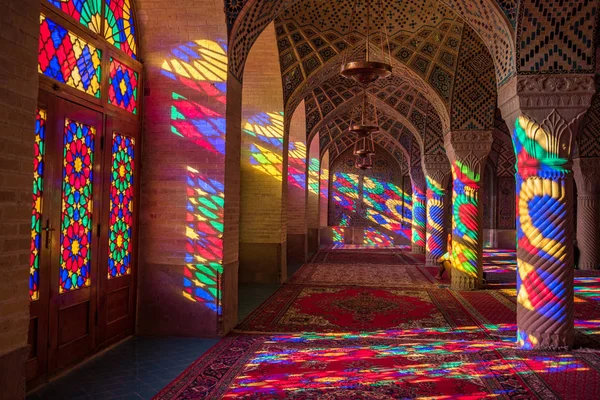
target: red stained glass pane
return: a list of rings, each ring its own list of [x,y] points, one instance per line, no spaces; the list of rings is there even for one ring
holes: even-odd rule
[[[128,111],[137,114],[138,77],[138,73],[134,71],[120,62],[110,57],[109,91],[109,103]]]
[[[92,228],[92,194],[94,143],[96,128],[67,119],[65,123],[63,155],[61,230],[60,240],[61,246],[60,273],[60,293],[89,286],[90,282],[90,271]]]
[[[41,221],[42,203],[44,163],[46,110],[37,110],[36,124],[35,129],[34,154],[33,191],[33,200],[31,226],[31,245],[30,268],[29,294],[31,300],[37,300],[39,297],[39,252],[41,248]]]
[[[114,278],[131,273],[132,230],[133,222],[133,200],[134,188],[133,184],[134,174],[134,139],[114,133],[112,145],[112,153],[110,201],[109,240],[108,279]]]

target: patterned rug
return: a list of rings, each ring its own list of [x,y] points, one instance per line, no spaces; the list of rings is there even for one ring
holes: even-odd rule
[[[411,287],[397,288],[378,288],[347,286],[314,286],[287,284],[282,287],[238,326],[236,332],[254,333],[303,332],[369,332],[381,330],[403,331],[407,334],[426,329],[433,329],[429,334],[441,338],[445,338],[460,334],[466,339],[477,339],[486,337],[485,333],[476,327],[476,323],[450,292],[444,289],[428,289]]]
[[[302,266],[294,275],[290,280],[291,283],[299,284],[322,285],[347,285],[396,287],[409,286],[427,286],[431,288],[432,284],[418,267],[411,265],[401,265],[397,264],[391,265],[365,264],[338,264],[310,263]]]
[[[415,265],[424,264],[425,260],[424,255],[418,255],[407,253],[409,252],[382,250],[369,250],[357,251],[339,250],[325,251],[321,250],[313,259],[311,262],[317,263],[366,264],[406,264]]]
[[[398,399],[431,398],[476,399],[483,398],[506,399],[600,399],[600,355],[590,352],[550,353],[515,351],[511,343],[455,341],[434,342],[410,341],[400,338],[381,339],[368,337],[353,338],[301,335],[278,336],[230,335],[215,346],[156,396],[156,400],[187,399]]]

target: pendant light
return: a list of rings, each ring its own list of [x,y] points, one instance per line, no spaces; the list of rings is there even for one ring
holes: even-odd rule
[[[367,136],[380,130],[379,129],[377,109],[374,103],[372,116],[367,109],[369,104],[366,92],[366,89],[363,89],[363,97],[362,106],[359,119],[355,122],[351,121],[349,131],[356,134],[360,137],[365,137]]]
[[[390,48],[386,22],[383,13],[383,8],[382,1],[380,0],[378,13],[382,22],[382,28],[376,30],[374,33],[379,35],[379,41],[381,49],[381,55],[373,54],[370,47],[372,41],[371,22],[371,0],[361,0],[361,4],[366,1],[366,31],[365,50],[364,55],[360,55],[355,59],[348,59],[349,51],[347,50],[344,55],[340,72],[342,76],[352,79],[362,85],[368,85],[380,79],[386,78],[390,76],[392,72]],[[359,0],[354,1],[346,43],[351,43],[350,38],[352,32],[356,32],[356,15]]]

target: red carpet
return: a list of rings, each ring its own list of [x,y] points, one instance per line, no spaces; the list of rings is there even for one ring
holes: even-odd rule
[[[233,335],[224,339],[190,367],[157,395],[155,399],[215,399],[219,398],[256,399],[408,399],[416,398],[463,399],[497,398],[508,399],[597,399],[600,395],[600,357],[593,353],[536,353],[515,351],[511,343],[493,342],[424,342],[395,339],[322,337],[306,335],[272,336],[240,336]]]
[[[516,350],[514,344],[516,332],[516,294],[511,252],[486,252],[488,287],[497,289],[457,293],[441,286],[449,285],[449,280],[438,281],[433,279],[438,267],[426,267],[411,254],[395,251],[364,251],[333,250],[320,252],[293,277],[237,327],[234,334],[227,336],[157,395],[156,399],[345,399],[534,399],[600,399],[600,272],[575,271],[575,306],[576,346],[584,350],[557,353]],[[417,266],[404,262],[407,255]]]
[[[461,305],[445,289],[399,288],[379,288],[336,286],[312,286],[287,284],[281,288],[236,328],[236,332],[347,332],[387,330],[402,330],[406,331],[433,328],[438,328],[438,338],[452,336],[452,331],[475,326],[475,322]],[[486,337],[482,331],[474,330],[461,333],[465,339],[476,339]]]
[[[309,263],[302,266],[290,280],[291,283],[300,284],[325,285],[350,285],[386,287],[419,286],[423,286],[432,287],[433,285],[421,271],[412,265],[402,265],[398,264],[390,265],[356,264],[341,264]]]

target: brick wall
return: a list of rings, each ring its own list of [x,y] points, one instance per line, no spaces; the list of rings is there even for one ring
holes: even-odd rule
[[[324,227],[328,226],[328,208],[329,186],[329,150],[323,156],[321,160],[320,187],[320,197],[319,201],[320,213],[320,226]]]
[[[138,0],[137,6],[142,58],[145,66],[144,139],[142,154],[142,167],[139,252],[138,332],[144,334],[195,336],[213,336],[230,328],[237,321],[237,209],[239,202],[239,152],[239,129],[241,84],[225,72],[227,31],[222,1],[181,0],[176,2],[158,2],[150,0]],[[217,298],[205,301],[194,293],[202,289],[197,280],[202,266],[209,265],[222,279],[210,286],[219,287]],[[212,233],[200,223],[203,218],[217,226],[223,224],[223,242],[219,243],[220,234],[218,227]],[[192,60],[181,56],[183,47],[197,55]],[[207,241],[214,240],[217,244],[211,247],[209,255],[203,254]],[[221,319],[217,310],[219,303],[223,308]],[[226,148],[224,140],[226,133],[228,139]],[[203,207],[205,201],[212,205]]]
[[[307,174],[307,183],[308,187],[307,194],[307,205],[306,209],[307,217],[307,222],[308,228],[319,228],[319,192],[320,184],[319,173],[320,169],[319,154],[319,145],[318,136],[315,136],[310,144],[308,161],[309,163]]]
[[[20,398],[24,396],[26,346],[29,321],[29,298],[28,293],[30,247],[31,243],[31,223],[33,158],[33,144],[38,85],[37,58],[40,2],[36,0],[26,0],[20,1],[0,0],[0,97],[0,378],[0,387],[5,398]]]
[[[291,119],[289,130],[288,177],[287,184],[288,188],[287,215],[287,234],[307,234],[306,205],[306,158],[307,154],[306,143],[306,118],[304,101],[302,101],[295,110]]]
[[[282,151],[288,147],[288,141],[284,134],[283,93],[274,25],[272,22],[261,34],[252,48],[245,65],[242,99],[242,117],[240,203],[240,281],[245,282],[276,282],[285,278],[286,213],[287,186],[282,184],[287,178],[287,152]]]

